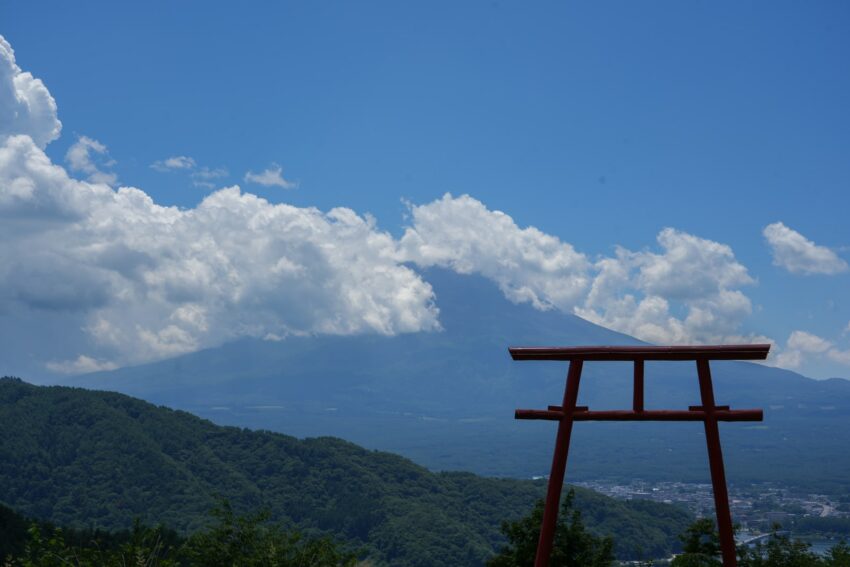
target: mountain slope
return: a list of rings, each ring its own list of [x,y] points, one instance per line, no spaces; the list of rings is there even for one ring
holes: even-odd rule
[[[434,473],[403,458],[391,454],[369,451],[338,439],[325,438],[300,441],[287,435],[219,426],[180,411],[152,405],[120,394],[59,387],[36,387],[8,377],[0,381],[0,502],[28,516],[52,521],[62,525],[125,528],[137,517],[149,524],[160,522],[185,532],[199,528],[218,494],[228,499],[237,510],[255,510],[268,506],[274,518],[309,533],[328,533],[371,550],[372,558],[395,565],[481,565],[500,542],[499,522],[525,514],[545,490],[542,482],[482,478],[468,473]],[[576,506],[585,510],[590,529],[617,537],[621,556],[630,554],[640,544],[644,552],[662,555],[675,543],[675,536],[689,521],[688,513],[664,504],[621,502],[581,489]]]
[[[515,407],[542,408],[562,400],[565,363],[512,362],[505,349],[510,345],[634,344],[638,341],[570,315],[509,303],[492,283],[477,276],[462,276],[443,270],[431,270],[425,275],[436,289],[444,331],[397,336],[299,337],[277,342],[247,340],[153,364],[78,377],[71,383],[87,387],[115,390],[191,411],[219,423],[282,431],[299,436],[336,435],[371,448],[395,451],[431,468],[469,470],[485,474],[525,477],[547,473],[554,435],[552,423],[514,422]],[[850,380],[814,381],[784,370],[748,363],[720,363],[713,366],[718,403],[766,409],[764,424],[724,424],[721,429],[731,482],[779,481],[831,490],[850,490]],[[700,424],[647,424],[585,423],[577,425],[568,478],[579,479],[622,476],[699,481],[708,481],[704,441]],[[682,363],[647,364],[646,399],[648,407],[681,408],[700,403],[694,366]],[[623,363],[587,363],[582,381],[580,403],[599,409],[628,407],[631,399],[630,367]],[[814,471],[786,464],[816,459],[825,463]]]

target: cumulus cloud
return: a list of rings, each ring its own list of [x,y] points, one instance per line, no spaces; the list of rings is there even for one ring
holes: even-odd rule
[[[749,298],[738,288],[754,283],[744,266],[737,261],[731,247],[667,227],[658,234],[657,241],[661,248],[660,252],[644,251],[634,252],[621,247],[616,250],[615,256],[599,259],[594,266],[596,274],[585,302],[574,309],[577,314],[595,323],[656,343],[744,342],[763,341],[766,337],[740,336],[740,326],[753,310]]]
[[[484,204],[467,195],[455,197],[448,194],[432,203],[410,207],[411,221],[400,242],[401,257],[423,267],[442,266],[460,273],[477,273],[494,280],[509,299],[517,303],[526,302],[538,309],[556,309],[573,313],[596,323],[650,342],[679,344],[709,342],[773,342],[767,337],[741,333],[742,324],[752,312],[751,300],[739,289],[755,283],[744,266],[738,262],[729,246],[669,228],[662,230],[657,238],[661,251],[632,251],[619,246],[613,256],[600,258],[593,262],[570,245],[533,227],[521,228],[504,212],[488,210]]]
[[[799,369],[803,362],[803,352],[796,350],[784,350],[774,355],[772,358],[771,364],[778,367],[793,370]]]
[[[832,275],[847,271],[849,264],[827,247],[817,245],[798,232],[786,226],[781,222],[776,222],[765,227],[763,234],[771,248],[774,264],[783,268],[792,273],[807,275],[819,274]]]
[[[775,357],[775,365],[790,369],[798,369],[809,359],[823,359],[824,356],[831,361],[850,366],[850,350],[843,350],[835,346],[834,342],[808,332],[800,330],[795,330],[789,336],[786,342],[784,350]]]
[[[413,224],[407,228],[400,242],[402,257],[423,267],[436,266],[447,267],[464,274],[477,273],[494,280],[509,299],[515,303],[527,302],[539,309],[559,308],[566,311],[581,300],[589,283],[589,261],[570,245],[533,227],[521,228],[505,213],[488,209],[479,201],[467,195],[457,197],[447,194],[430,204],[409,207]]]
[[[830,349],[833,344],[829,341],[813,334],[803,331],[797,330],[792,332],[787,341],[787,347],[791,349],[797,350],[808,353],[822,353]]]
[[[57,139],[61,131],[61,123],[58,119],[56,103],[41,80],[33,77],[31,73],[22,71],[16,63],[14,51],[4,37],[0,35],[0,139],[17,134],[25,134],[31,137],[36,145],[43,149],[50,141]]]
[[[155,170],[161,172],[166,172],[174,170],[190,170],[196,168],[196,162],[192,157],[182,156],[175,156],[154,162],[150,167]]]
[[[86,174],[89,181],[96,183],[102,183],[112,186],[117,185],[117,177],[116,173],[102,171],[100,167],[112,167],[116,162],[109,157],[107,147],[98,141],[85,136],[80,136],[77,141],[69,149],[66,154],[65,159],[71,171]],[[95,161],[100,161],[100,166]]]
[[[29,135],[14,135],[6,138],[0,145],[0,220],[0,232],[6,239],[0,253],[12,251],[15,245],[14,235],[20,238],[32,232],[40,232],[49,229],[50,225],[44,224],[83,218],[93,203],[102,203],[111,198],[112,191],[105,185],[80,181],[70,178],[65,169],[52,163]]]
[[[5,218],[4,246],[0,251],[0,300],[35,309],[86,313],[85,332],[101,354],[52,364],[53,371],[83,371],[99,364],[124,364],[164,358],[223,343],[237,337],[283,338],[288,335],[416,332],[439,329],[438,312],[430,285],[405,264],[446,267],[461,273],[479,273],[495,281],[511,301],[529,303],[536,308],[570,311],[644,339],[662,342],[689,342],[729,335],[750,309],[750,302],[736,287],[752,282],[727,246],[669,229],[659,235],[660,252],[618,250],[617,255],[593,263],[567,243],[531,227],[521,228],[505,213],[490,210],[472,197],[447,195],[431,203],[411,207],[411,224],[399,241],[377,228],[374,220],[341,207],[328,212],[270,202],[232,187],[213,192],[195,208],[184,210],[158,205],[140,189],[124,187],[119,189],[72,178],[26,136],[12,136],[0,148],[0,217]],[[677,304],[687,306],[686,317],[676,317]]]
[[[0,216],[19,219],[21,214],[51,219],[51,223],[29,223],[30,231],[9,231],[0,255],[0,299],[22,303],[34,309],[85,310],[91,320],[86,330],[94,342],[120,363],[153,360],[215,345],[236,337],[319,333],[344,334],[367,332],[390,334],[438,329],[437,312],[430,285],[397,260],[395,239],[376,228],[374,221],[342,207],[324,213],[316,209],[277,205],[232,187],[211,194],[192,210],[158,206],[142,190],[124,187],[114,191],[105,186],[70,178],[63,168],[53,165],[29,137],[19,136],[0,149],[0,179],[26,180],[27,190],[11,194],[5,188],[0,203]]]
[[[845,365],[850,366],[850,349],[846,350],[830,349],[827,354],[830,359],[841,364]]]
[[[115,190],[103,183],[72,178],[66,169],[51,162],[41,147],[59,131],[49,134],[35,112],[22,121],[22,109],[4,104],[0,158],[0,310],[8,308],[84,314],[85,331],[98,355],[86,352],[73,359],[48,363],[55,372],[85,372],[176,355],[221,343],[236,337],[283,337],[294,334],[402,333],[439,329],[438,314],[430,284],[398,260],[397,241],[377,227],[374,220],[342,207],[326,212],[270,202],[232,187],[216,191],[191,210],[159,206],[144,191],[126,186]],[[36,101],[52,100],[41,82],[16,69],[9,46],[4,41],[0,55],[5,55],[6,73],[0,77],[0,91],[8,93],[23,81]],[[107,155],[104,144],[82,136],[67,154],[68,168],[92,176],[97,173],[92,157]],[[200,168],[184,155],[162,164],[187,169],[204,181],[223,176],[223,171]]]
[[[270,167],[258,173],[248,171],[244,177],[245,182],[254,183],[265,186],[277,186],[286,189],[292,189],[297,187],[297,183],[288,180],[283,177],[281,165],[273,164]]]

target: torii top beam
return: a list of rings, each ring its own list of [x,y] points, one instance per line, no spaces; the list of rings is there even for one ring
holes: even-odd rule
[[[745,344],[745,345],[649,346],[589,346],[567,347],[510,347],[509,351],[513,360],[540,360],[563,361],[579,360],[594,361],[628,361],[651,360],[683,361],[692,360],[766,360],[771,344]]]

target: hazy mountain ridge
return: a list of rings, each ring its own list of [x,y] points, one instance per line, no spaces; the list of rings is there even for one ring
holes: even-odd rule
[[[369,447],[398,452],[434,469],[459,469],[494,475],[529,476],[547,473],[554,432],[552,424],[513,421],[515,407],[541,407],[561,401],[566,363],[512,362],[505,349],[510,345],[636,344],[640,342],[568,314],[509,303],[493,283],[478,276],[463,276],[437,269],[425,272],[436,291],[444,331],[395,336],[295,337],[278,342],[246,340],[152,364],[77,377],[72,384],[120,391],[159,403],[186,409],[220,423],[283,431],[297,436],[336,435]],[[714,363],[713,368],[718,404],[766,409],[763,424],[724,424],[721,430],[732,482],[775,480],[837,488],[837,484],[850,483],[850,458],[845,455],[850,438],[850,381],[839,379],[817,381],[783,370],[755,363]],[[577,426],[568,479],[618,475],[624,470],[637,477],[708,480],[704,444],[700,424],[642,424],[590,423]],[[695,368],[687,363],[648,363],[646,373],[646,407],[681,408],[700,403]],[[587,363],[583,377],[579,402],[597,408],[629,407],[631,400],[631,368],[625,363]],[[826,465],[813,472],[787,466],[788,462],[826,457]]]

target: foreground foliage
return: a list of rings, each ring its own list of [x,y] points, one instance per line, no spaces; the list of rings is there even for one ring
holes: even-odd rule
[[[552,552],[549,563],[551,567],[610,567],[615,559],[613,551],[613,540],[610,536],[598,537],[588,532],[582,522],[580,512],[573,508],[575,493],[571,490],[563,501],[556,528]],[[500,550],[499,554],[487,563],[488,567],[530,567],[534,564],[543,513],[543,501],[539,500],[531,513],[517,521],[503,523],[502,531],[510,542]]]
[[[850,546],[842,542],[831,548],[826,556],[820,556],[810,550],[811,545],[805,542],[793,539],[780,531],[776,525],[771,535],[764,543],[760,542],[752,547],[738,546],[738,567],[850,567]],[[681,537],[684,552],[672,561],[671,567],[721,567],[719,537],[713,520],[704,518],[692,523]]]
[[[3,567],[125,567],[131,565],[139,567],[351,567],[357,563],[356,553],[341,550],[338,544],[327,538],[307,539],[297,532],[285,530],[278,525],[268,523],[268,513],[261,513],[249,516],[236,516],[226,502],[212,512],[216,523],[186,539],[180,538],[162,528],[148,528],[136,523],[130,532],[120,535],[67,533],[59,528],[44,528],[34,523],[28,530],[28,539],[21,554],[6,556]]]

